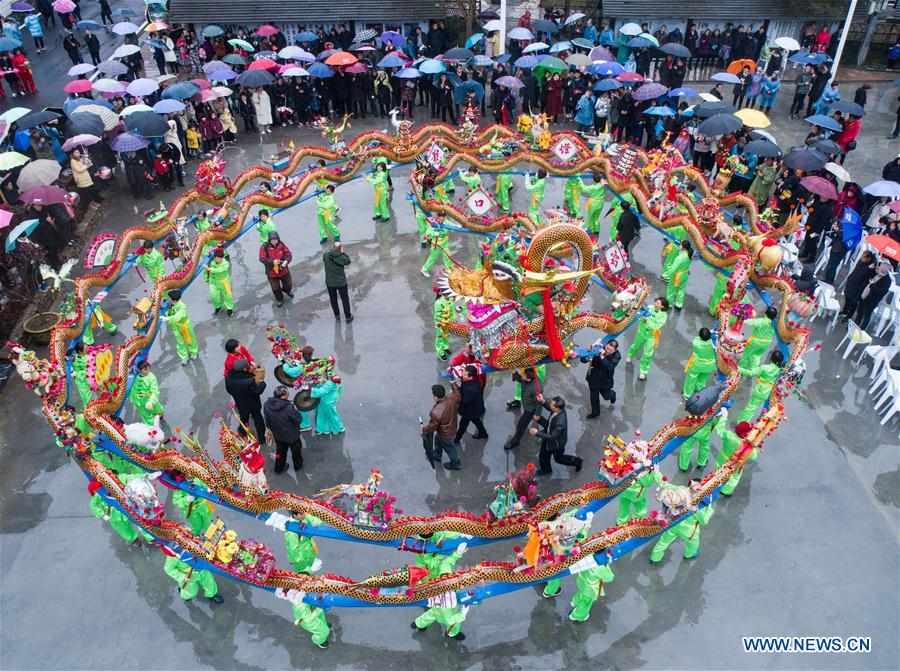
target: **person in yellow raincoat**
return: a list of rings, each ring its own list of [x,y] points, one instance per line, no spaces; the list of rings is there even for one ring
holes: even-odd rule
[[[332,184],[328,184],[322,193],[317,196],[317,219],[319,228],[320,240],[320,244],[325,244],[328,240],[328,234],[332,235],[335,241],[340,241],[341,238],[339,229],[333,222],[340,209],[337,205],[334,196],[335,186]]]
[[[204,279],[209,283],[210,297],[214,307],[214,315],[218,315],[224,306],[228,316],[233,316],[234,304],[230,276],[230,262],[224,258],[224,250],[218,247],[213,253],[212,257],[204,272]]]
[[[693,253],[693,249],[689,241],[685,240],[681,244],[679,253],[669,267],[670,276],[668,281],[667,292],[667,299],[672,306],[677,310],[681,310],[683,306],[685,295],[687,282],[690,275],[690,269]]]
[[[366,181],[373,185],[375,194],[373,220],[378,221],[379,219],[387,222],[390,218],[390,212],[388,208],[387,167],[382,163],[376,166],[375,171],[371,174],[366,176]]]
[[[181,300],[182,294],[181,290],[173,290],[169,292],[171,304],[166,313],[161,319],[169,324],[176,342],[176,350],[183,366],[187,365],[188,361],[197,359],[199,354],[199,344],[197,340],[192,322],[188,314],[186,306]]]
[[[536,179],[529,174],[525,175],[525,187],[531,194],[531,199],[528,211],[529,217],[537,224],[542,223],[542,217],[541,208],[544,200],[547,175],[547,171],[542,168],[537,171]]]

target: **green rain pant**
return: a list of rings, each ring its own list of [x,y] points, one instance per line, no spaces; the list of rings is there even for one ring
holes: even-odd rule
[[[632,499],[626,495],[627,490],[619,496],[619,507],[616,522],[617,525],[622,525],[634,518],[643,518],[647,516],[648,512],[646,490],[636,498]],[[632,515],[631,509],[633,505],[634,511]]]
[[[686,291],[688,276],[684,275],[676,287],[676,282],[674,277],[668,279],[666,294],[667,300],[671,306],[682,309]]]
[[[95,341],[93,330],[89,324],[85,329],[82,336],[82,341],[86,346],[93,345]],[[111,335],[117,332],[117,325],[111,321],[103,322],[103,328]]]
[[[318,211],[317,216],[320,239],[327,240],[329,233],[336,241],[340,239],[340,232],[336,225],[333,222],[333,213],[329,210]]]
[[[611,243],[617,237],[618,233],[618,223],[621,216],[622,210],[618,208],[616,208],[612,216],[609,240]]]
[[[192,322],[187,328],[187,333],[190,343],[187,342],[181,327],[176,325],[172,330],[176,343],[176,350],[179,357],[182,361],[188,360],[189,356],[194,356],[199,354],[199,345],[194,330]]]
[[[496,192],[497,200],[500,207],[503,211],[509,211],[510,207],[510,188],[501,189]]]
[[[440,357],[442,354],[450,352],[450,344],[449,339],[444,329],[440,327],[436,327],[435,342],[434,340],[435,351],[436,355]]]
[[[92,394],[89,383],[85,375],[74,375],[74,379],[83,407],[86,407],[91,398]]]
[[[600,225],[600,217],[605,204],[604,199],[592,198],[587,201],[587,218],[586,227],[588,231],[599,235]]]
[[[211,572],[203,570],[194,570],[190,578],[185,586],[180,591],[181,598],[186,601],[195,598],[202,587],[204,596],[211,598],[215,596],[218,592],[217,584],[213,574]]]
[[[679,449],[678,462],[678,466],[681,471],[685,471],[689,470],[695,445],[699,446],[697,456],[697,464],[698,468],[703,468],[708,464],[710,452],[710,438],[711,428],[703,427],[684,441]]]
[[[716,363],[708,364],[695,362],[687,368],[686,375],[683,387],[683,395],[687,397],[691,396],[696,390],[704,388],[707,385],[710,374],[716,370]]]
[[[164,413],[164,409],[161,404],[158,402],[149,410],[145,407],[143,403],[135,404],[135,406],[141,422],[148,425],[153,425],[157,415],[161,415]]]
[[[576,197],[566,188],[564,196],[564,208],[568,210],[569,213],[578,218],[582,218],[582,212],[580,206],[580,197]]]
[[[652,332],[644,329],[639,329],[633,342],[627,353],[628,358],[633,358],[643,345],[643,351],[640,359],[639,370],[640,374],[646,376],[649,372],[655,351],[655,337]]]
[[[417,628],[424,629],[436,622],[444,626],[449,637],[455,637],[460,631],[461,625],[465,618],[465,616],[458,607],[444,608],[436,607],[432,607],[414,620],[415,624]]]
[[[301,430],[306,430],[310,429],[312,425],[311,420],[311,412],[305,411],[301,411],[301,424],[300,426]]]
[[[375,190],[374,212],[373,213],[375,218],[380,218],[387,221],[390,217],[390,213],[388,207],[388,203],[387,190],[386,186],[378,186]]]
[[[689,559],[694,557],[699,553],[700,537],[700,531],[699,526],[695,527],[693,521],[689,519],[683,523],[679,524],[672,528],[666,530],[660,537],[654,546],[651,553],[650,559],[654,562],[660,561],[668,547],[679,537],[684,540],[684,558]],[[681,527],[688,527],[682,531]]]
[[[320,645],[326,641],[330,634],[330,629],[325,618],[324,610],[310,606],[304,603],[300,604],[292,604],[292,608],[296,625],[310,633],[313,643]]]
[[[746,405],[738,418],[738,422],[743,421],[751,421],[757,414],[760,409],[767,400],[771,394],[772,389],[771,385],[764,383],[755,383],[752,389],[750,397]]]
[[[759,361],[763,355],[768,349],[771,344],[772,340],[766,340],[752,339],[746,346],[740,360],[739,365],[742,368],[754,368],[759,365]]]
[[[219,282],[211,281],[209,285],[211,302],[216,310],[221,309],[223,307],[227,310],[234,310],[234,302],[230,287],[230,282],[227,286],[225,282]]]
[[[422,270],[427,273],[439,258],[443,257],[443,264],[445,269],[449,269],[451,265],[449,258],[442,248],[436,246],[432,246],[425,264],[422,266]]]
[[[576,584],[577,590],[571,600],[572,611],[570,613],[570,618],[581,622],[586,621],[589,617],[592,606],[599,598],[603,583],[602,582],[596,585],[591,585],[584,581],[578,579],[582,574],[576,575]]]
[[[545,587],[543,592],[544,596],[549,597],[556,596],[559,592],[561,588],[561,579],[557,578],[558,579],[553,579],[545,583]]]
[[[710,315],[714,316],[719,303],[726,291],[728,278],[716,272],[716,281],[714,289],[708,305],[708,311]]]

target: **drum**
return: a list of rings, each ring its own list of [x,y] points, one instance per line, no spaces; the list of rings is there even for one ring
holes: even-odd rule
[[[305,389],[300,391],[294,396],[293,403],[299,412],[308,412],[316,408],[320,399],[316,398],[313,398],[309,390]]]
[[[297,378],[289,376],[283,369],[283,365],[278,365],[274,370],[274,374],[276,378],[282,385],[292,387]]]

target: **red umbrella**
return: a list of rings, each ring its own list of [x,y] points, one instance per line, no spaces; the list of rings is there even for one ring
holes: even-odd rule
[[[201,90],[206,90],[211,88],[212,86],[208,80],[198,78],[190,80],[193,84],[197,85]]]
[[[865,242],[870,245],[882,255],[890,258],[896,261],[900,261],[900,243],[895,241],[887,235],[870,235],[865,238]]]
[[[268,58],[264,58],[253,61],[249,66],[247,70],[267,70],[277,68],[278,64],[274,61]]]
[[[344,68],[342,72],[353,74],[359,74],[366,73],[367,69],[366,65],[360,62],[358,62]]]
[[[282,31],[270,24],[266,24],[256,29],[255,33],[260,36],[265,37],[269,37]]]
[[[31,188],[23,192],[20,197],[22,201],[28,204],[38,204],[45,205],[58,204],[64,202],[67,194],[65,190],[57,186],[49,185],[44,185]]]
[[[812,193],[818,196],[824,200],[836,200],[838,196],[835,186],[831,182],[824,178],[819,176],[808,176],[801,179],[801,185]]]
[[[892,211],[896,213],[900,213],[900,200],[896,200],[888,204],[888,208]]]
[[[323,62],[327,65],[336,66],[343,66],[350,65],[356,62],[357,58],[351,53],[344,51],[339,51],[327,57],[328,58]]]
[[[93,86],[91,81],[84,79],[79,79],[68,82],[64,87],[64,91],[70,93],[84,93],[92,90]]]
[[[625,72],[620,74],[615,77],[618,81],[629,82],[640,82],[644,81],[644,77],[634,72]]]

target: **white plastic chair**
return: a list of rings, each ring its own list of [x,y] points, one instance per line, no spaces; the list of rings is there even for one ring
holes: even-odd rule
[[[889,366],[890,361],[900,352],[900,347],[893,345],[870,345],[864,352],[864,357],[868,357],[873,359],[873,369],[870,377],[873,379],[877,377],[881,371],[882,367],[886,364]]]
[[[833,286],[824,282],[819,282],[814,293],[818,306],[816,317],[822,314],[828,314],[833,312],[832,325],[836,322],[841,308],[839,301],[837,300],[835,290]]]
[[[900,394],[899,396],[894,389],[893,395],[890,399],[891,403],[885,408],[885,413],[880,424],[883,425],[887,423],[896,413],[900,412]]]
[[[823,269],[827,263],[830,254],[831,244],[830,239],[826,239],[826,241],[823,246],[822,251],[816,262],[815,267],[815,273],[819,273]]]
[[[847,359],[853,349],[861,345],[864,349],[872,343],[872,336],[862,329],[852,320],[848,320],[847,324],[848,328],[844,337],[838,345],[836,349],[840,349],[842,345],[846,342],[847,346],[842,356],[843,359]]]
[[[888,367],[884,367],[879,375],[870,387],[870,395],[874,396],[877,392],[876,390],[883,385],[885,385],[885,389],[893,391],[900,387],[900,371],[892,369]],[[884,397],[884,392],[880,392],[879,397]]]

